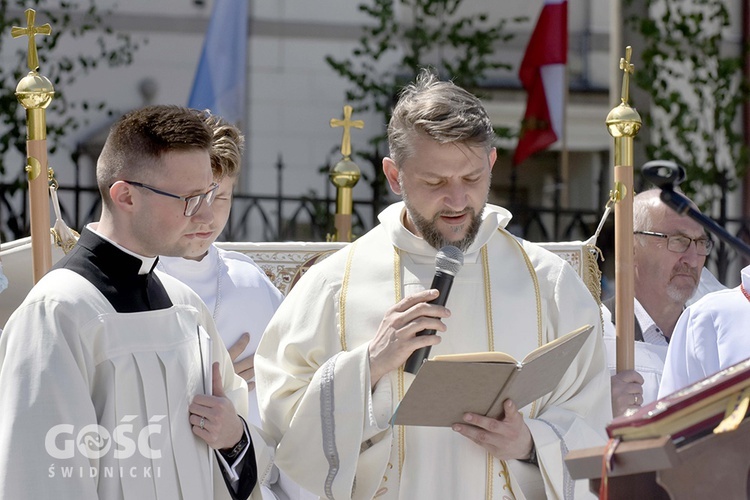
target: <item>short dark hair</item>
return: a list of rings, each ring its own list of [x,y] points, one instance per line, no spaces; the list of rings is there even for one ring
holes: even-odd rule
[[[146,178],[164,154],[176,151],[202,150],[209,151],[212,143],[212,129],[192,109],[171,105],[154,105],[135,110],[124,115],[112,126],[97,164],[97,183],[105,204],[110,205],[109,187],[118,180],[138,180]]]
[[[390,156],[398,166],[413,153],[412,148],[414,140],[418,134],[422,134],[442,144],[457,142],[475,146],[481,146],[489,151],[495,138],[494,130],[490,119],[480,100],[469,92],[451,82],[439,80],[433,71],[423,67],[414,83],[408,85],[402,90],[399,100],[394,109],[388,127],[388,137]]]

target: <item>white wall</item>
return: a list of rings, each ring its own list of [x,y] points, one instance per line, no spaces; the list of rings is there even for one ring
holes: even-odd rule
[[[345,59],[357,43],[361,25],[370,19],[358,10],[359,0],[250,0],[250,37],[248,49],[247,170],[242,179],[242,192],[275,195],[277,186],[275,166],[280,153],[284,159],[284,194],[324,193],[328,180],[317,171],[326,161],[337,162],[342,129],[330,129],[328,120],[341,117],[347,83],[330,69],[323,59],[327,55]],[[74,85],[59,85],[70,98],[86,97],[92,100],[106,100],[109,106],[122,113],[146,103],[140,87],[146,81],[155,83],[154,103],[186,104],[213,1],[207,0],[202,7],[189,0],[96,0],[98,8],[116,7],[115,13],[109,18],[115,28],[130,32],[136,40],[144,41],[132,65],[115,69],[99,69],[78,79]],[[569,0],[569,23],[572,36],[588,32],[592,50],[584,62],[571,46],[571,70],[579,71],[586,66],[591,83],[605,89],[621,53],[614,58],[608,53],[609,3],[592,0]],[[569,111],[568,146],[573,151],[594,153],[610,147],[611,140],[604,126],[604,118],[614,104],[584,98],[572,101]],[[540,0],[488,2],[484,0],[466,0],[461,10],[464,14],[491,9],[495,19],[528,16],[527,23],[513,27],[519,36],[504,47],[502,58],[514,64],[513,70],[498,73],[497,78],[513,81],[529,35],[544,1]],[[62,150],[50,159],[61,183],[73,183],[73,166],[67,154],[94,134],[103,134],[113,119],[95,111],[77,112],[89,122],[66,136]],[[518,126],[525,104],[525,94],[511,90],[485,102],[497,125]],[[352,130],[352,142],[355,151],[386,125],[373,115],[358,116],[365,121],[365,131]],[[571,174],[578,179],[582,173],[596,171],[601,158],[579,154]],[[93,46],[93,35],[81,40],[66,40],[61,48],[71,55]],[[26,49],[23,41],[6,40],[2,61],[10,61],[18,47]],[[368,199],[371,193],[363,180],[354,190],[354,199]],[[83,179],[93,179],[93,163],[83,161]],[[17,174],[24,164],[19,156],[8,169]],[[577,200],[591,189],[586,186],[570,191]],[[372,174],[372,165],[359,164],[365,174]],[[410,14],[399,7],[399,17],[408,18]],[[37,23],[46,22],[41,13]],[[56,120],[51,111],[49,121]]]

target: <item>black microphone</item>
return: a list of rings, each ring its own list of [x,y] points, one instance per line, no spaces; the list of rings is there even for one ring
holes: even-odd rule
[[[439,290],[439,296],[428,303],[445,306],[453,281],[454,277],[463,265],[464,259],[462,252],[458,248],[448,245],[441,248],[436,255],[436,271],[430,289],[435,289]],[[417,349],[413,352],[408,359],[405,365],[405,371],[415,374],[429,355],[432,346],[428,346]],[[433,335],[437,332],[433,329],[418,332],[416,336]]]
[[[672,161],[666,160],[653,160],[644,164],[641,169],[642,175],[649,181],[660,188],[673,189],[675,185],[679,185],[686,177],[686,173],[685,168]]]
[[[686,172],[684,168],[676,163],[668,160],[653,160],[644,164],[641,170],[643,177],[661,189],[660,198],[664,203],[675,211],[680,214],[686,214],[692,207],[691,202],[686,197],[675,190],[686,177]]]

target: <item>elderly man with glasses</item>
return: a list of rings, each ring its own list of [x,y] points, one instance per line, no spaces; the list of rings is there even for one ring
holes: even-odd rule
[[[612,376],[612,406],[614,416],[623,414],[628,408],[635,408],[656,399],[669,343],[676,324],[689,299],[694,295],[698,287],[706,257],[711,251],[713,244],[699,224],[688,217],[676,213],[660,200],[660,190],[654,189],[636,195],[633,202],[634,220],[634,274],[635,296],[634,300],[636,349],[635,354],[635,370],[623,371]],[[604,330],[610,370],[615,371],[615,343],[614,328],[610,325]],[[609,311],[614,311],[614,297],[604,302]],[[612,323],[616,321],[613,314]]]
[[[663,376],[659,388],[658,396],[663,397],[750,357],[750,336],[747,329],[750,324],[750,265],[740,271],[741,283],[737,288],[720,290],[706,295],[684,310],[675,327],[666,358]]]

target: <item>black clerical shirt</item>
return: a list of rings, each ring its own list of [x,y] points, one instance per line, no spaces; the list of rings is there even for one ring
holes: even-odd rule
[[[123,251],[89,230],[84,229],[78,242],[70,252],[53,267],[71,270],[84,277],[96,287],[107,299],[118,313],[131,313],[170,308],[172,303],[160,280],[153,272],[153,267],[148,273],[138,274],[143,263],[140,259]]]
[[[55,265],[53,269],[62,268],[76,272],[95,286],[106,298],[118,313],[135,313],[169,308],[173,305],[169,296],[154,270],[157,259],[147,273],[140,273],[143,261],[137,257],[129,254],[85,227],[77,243],[71,251]],[[228,489],[234,500],[243,500],[248,499],[254,488],[257,480],[257,467],[253,445],[248,432],[244,431],[248,441],[248,448],[243,458],[237,491],[232,487],[226,469],[220,467]]]

